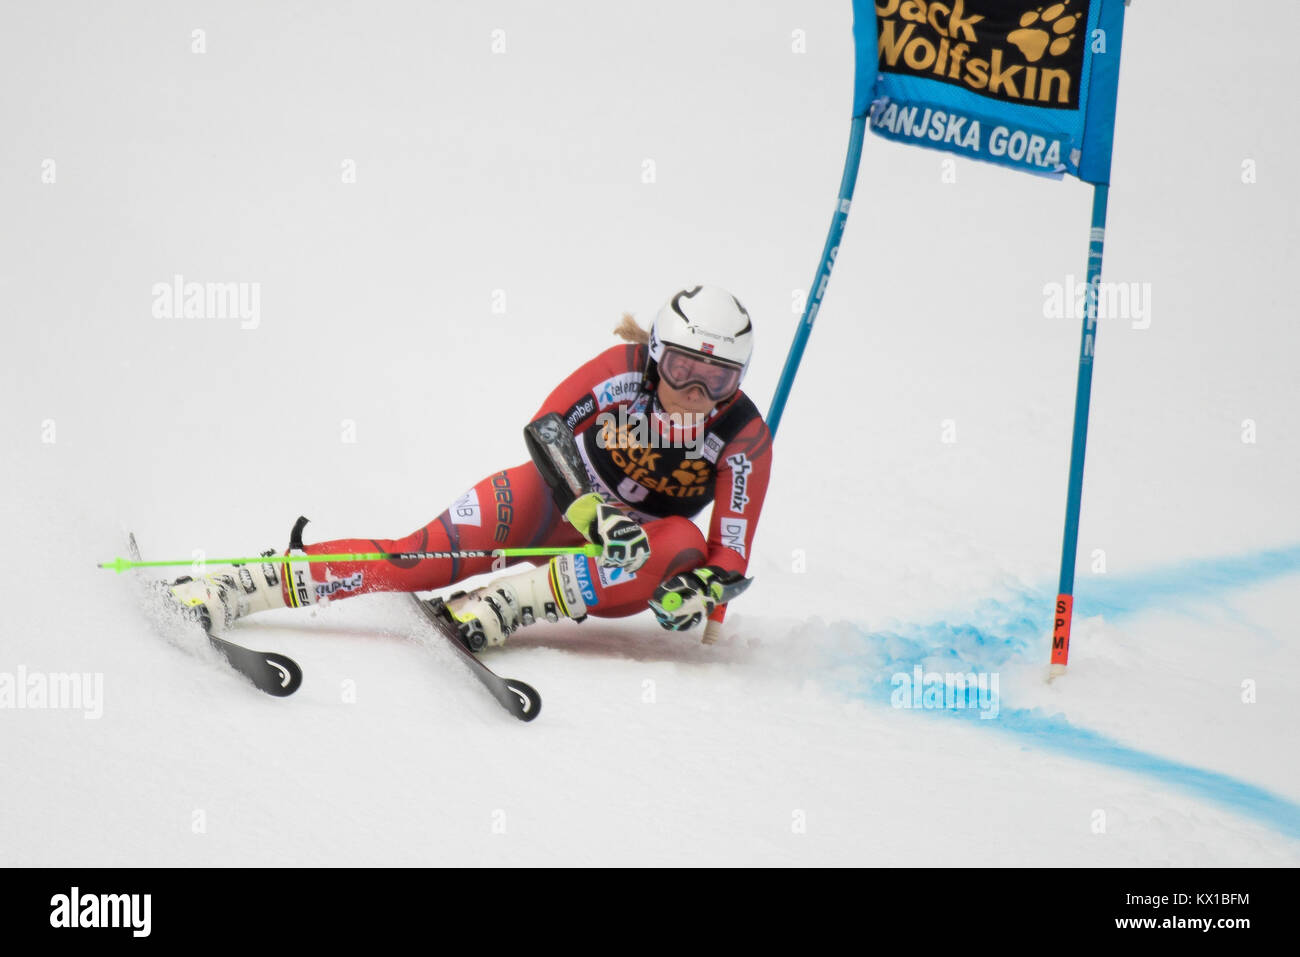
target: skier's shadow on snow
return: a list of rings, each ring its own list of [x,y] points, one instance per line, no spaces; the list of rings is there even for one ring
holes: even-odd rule
[[[239,634],[250,635],[254,633],[291,632],[318,637],[344,638],[364,641],[400,639],[409,640],[409,635],[392,627],[374,626],[366,627],[355,625],[335,625],[318,623],[258,621],[241,623],[239,629],[228,636],[233,640],[239,640]]]
[[[584,657],[643,662],[672,662],[682,664],[735,664],[749,656],[744,640],[726,639],[714,645],[701,644],[699,629],[683,633],[666,632],[648,621],[628,621],[616,624],[610,620],[591,618],[584,622],[554,625],[539,623],[511,637],[504,648],[488,650],[481,657],[492,668],[495,661],[505,662],[515,652],[522,653],[530,649],[560,651]]]
[[[580,624],[568,623],[557,625],[541,622],[515,633],[503,648],[486,650],[479,657],[491,668],[504,667],[511,658],[524,657],[529,650],[561,651],[588,658],[621,659],[642,662],[673,662],[683,664],[733,664],[747,659],[750,651],[743,638],[727,638],[714,645],[701,644],[699,629],[684,633],[663,632],[650,622],[630,622],[612,626],[609,620],[590,619]],[[352,641],[392,641],[420,644],[422,640],[415,638],[418,623],[409,629],[393,625],[364,627],[356,624],[338,625],[317,622],[249,622],[244,632],[265,631],[293,632],[313,637],[343,638]],[[436,646],[438,638],[423,641]]]

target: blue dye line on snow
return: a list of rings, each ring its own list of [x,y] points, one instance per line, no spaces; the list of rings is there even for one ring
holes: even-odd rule
[[[1149,776],[1183,791],[1254,819],[1294,839],[1300,839],[1300,805],[1266,790],[1222,773],[1199,768],[1126,746],[1089,729],[1076,727],[1060,716],[1047,716],[1037,710],[1014,709],[1000,712],[996,721],[981,723],[998,725],[1003,730],[1031,739],[1039,745],[1074,757]],[[971,713],[954,711],[950,714],[967,714]]]
[[[1156,570],[1114,578],[1103,576],[1088,577],[1076,584],[1076,614],[1091,615],[1103,614],[1116,616],[1133,613],[1180,598],[1217,598],[1231,590],[1261,583],[1274,578],[1300,571],[1300,545],[1287,548],[1255,552],[1247,555],[1187,561]]]
[[[854,652],[838,661],[850,674],[876,676],[865,687],[859,679],[854,690],[874,699],[888,701],[893,690],[889,676],[901,671],[910,674],[918,663],[928,672],[992,672],[1011,660],[1031,660],[1044,653],[1054,593],[1024,590],[1005,600],[985,600],[974,610],[972,622],[898,626],[897,630],[857,632]],[[978,710],[931,709],[929,713],[974,718],[978,724],[1026,738],[1035,745],[1077,758],[1152,777],[1169,786],[1254,819],[1294,839],[1300,839],[1300,804],[1228,775],[1191,766],[1124,745],[1097,732],[1073,725],[1061,715],[1047,715],[1040,709],[1000,709],[996,721],[978,721]],[[1225,558],[1190,561],[1129,577],[1085,580],[1075,616],[1104,615],[1117,618],[1155,607],[1171,608],[1173,602],[1220,598],[1227,592],[1300,571],[1300,546]]]
[[[1130,747],[1091,730],[1073,725],[1061,715],[1047,715],[1040,709],[1000,709],[995,720],[981,720],[976,709],[932,709],[925,713],[964,718],[982,726],[1016,735],[1040,747],[1075,758],[1147,776],[1176,789],[1253,819],[1293,839],[1300,840],[1300,805],[1264,789],[1219,772],[1202,769]]]

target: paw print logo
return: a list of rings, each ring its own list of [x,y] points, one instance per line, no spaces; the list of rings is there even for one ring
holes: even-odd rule
[[[691,486],[707,480],[709,467],[702,459],[684,459],[678,467],[673,470],[672,475],[682,486]]]
[[[1058,57],[1068,50],[1074,37],[1072,31],[1081,18],[1079,14],[1065,12],[1069,4],[1068,0],[1042,9],[1028,11],[1021,16],[1019,28],[1008,34],[1007,40],[1017,46],[1028,62],[1037,63],[1046,52]]]

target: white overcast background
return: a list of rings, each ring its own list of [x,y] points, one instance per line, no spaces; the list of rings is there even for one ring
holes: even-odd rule
[[[526,459],[520,430],[553,385],[604,347],[622,310],[647,321],[675,289],[708,281],[731,289],[753,314],[758,344],[745,389],[766,410],[832,215],[849,130],[853,71],[850,2],[5,3],[0,45],[0,316],[3,320],[0,672],[103,674],[103,718],[68,710],[0,709],[0,864],[1296,864],[1300,859],[1300,774],[1295,759],[1297,512],[1297,137],[1292,76],[1300,14],[1293,3],[1137,0],[1124,36],[1104,279],[1150,286],[1150,327],[1103,320],[1098,336],[1070,675],[1044,684],[1062,532],[1079,323],[1043,317],[1044,287],[1085,271],[1091,189],[957,159],[944,182],[945,154],[868,138],[847,236],[780,431],[747,594],[732,606],[721,645],[660,632],[649,617],[530,628],[490,663],[541,690],[545,710],[531,726],[512,722],[449,656],[405,640],[419,626],[390,595],[250,619],[234,638],[295,657],[307,677],[295,697],[276,701],[149,630],[126,579],[98,569],[135,530],[148,558],[237,555],[285,545],[294,518],[309,515],[308,538],[401,536],[425,524],[479,478]],[[954,663],[1000,674],[1001,716],[990,722],[889,707],[891,673]],[[184,280],[259,284],[260,320],[155,318],[153,286]]]

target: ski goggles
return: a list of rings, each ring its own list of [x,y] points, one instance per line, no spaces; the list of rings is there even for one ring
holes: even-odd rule
[[[660,376],[671,388],[684,389],[692,385],[699,385],[711,400],[723,400],[737,391],[741,380],[742,370],[740,366],[721,360],[714,360],[667,346],[658,364]]]

